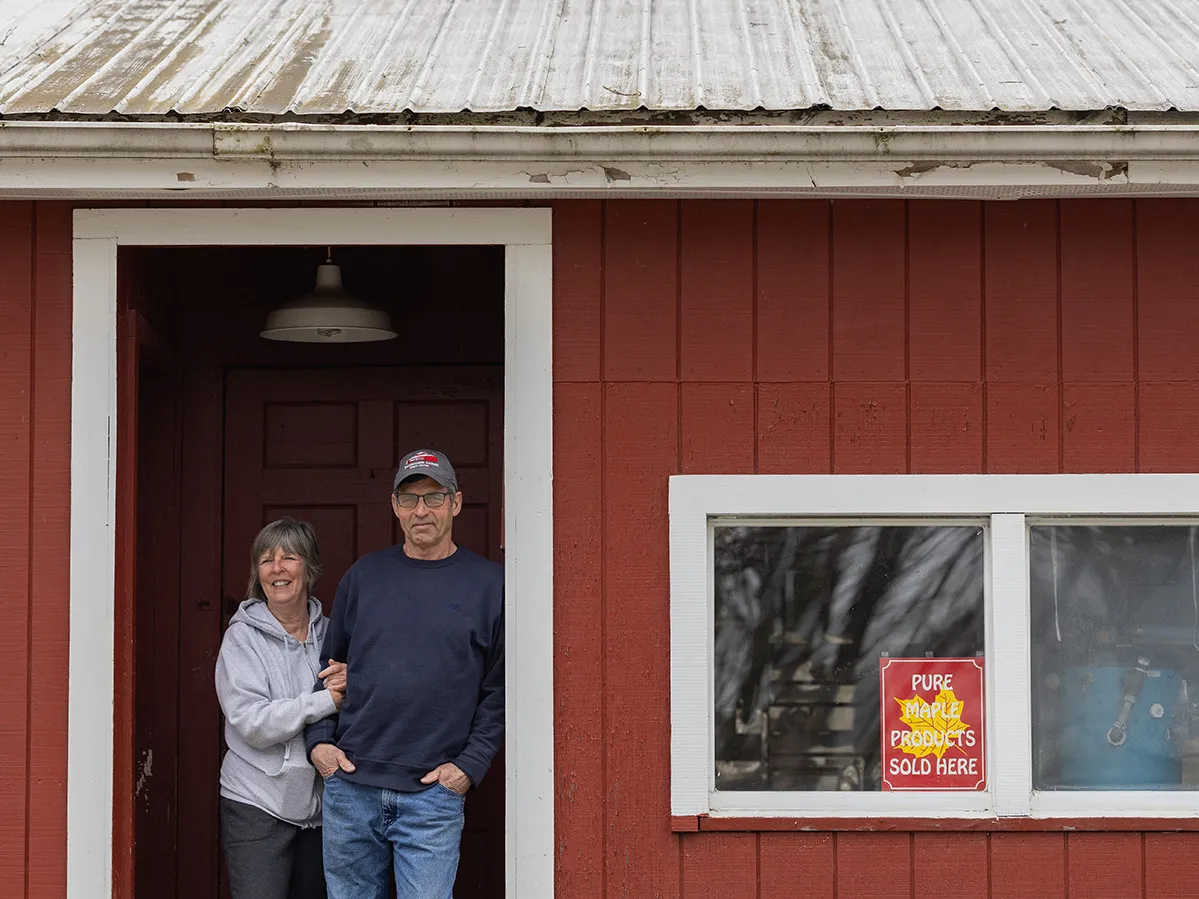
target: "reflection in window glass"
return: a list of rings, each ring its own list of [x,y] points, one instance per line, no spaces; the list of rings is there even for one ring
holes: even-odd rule
[[[1031,617],[1034,788],[1041,789],[1195,789],[1199,783],[1199,730],[1194,726],[1199,678],[1199,598],[1196,578],[1195,527],[1170,526],[1039,526],[1031,528]]]
[[[881,657],[981,657],[984,649],[984,539],[979,526],[717,526],[714,531],[716,788],[722,790],[881,790],[879,667]]]

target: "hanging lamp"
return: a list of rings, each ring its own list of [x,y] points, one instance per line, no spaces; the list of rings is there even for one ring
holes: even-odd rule
[[[397,336],[387,313],[348,293],[343,287],[340,266],[333,263],[329,247],[325,263],[318,267],[313,291],[279,306],[268,315],[260,336],[268,340],[310,343],[351,343],[388,340]]]

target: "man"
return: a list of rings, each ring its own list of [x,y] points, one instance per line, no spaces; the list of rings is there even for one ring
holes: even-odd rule
[[[420,449],[403,457],[393,483],[392,507],[404,534],[404,544],[362,557],[341,580],[321,653],[324,666],[341,659],[347,664],[347,691],[339,714],[309,726],[304,737],[309,757],[323,778],[323,853],[329,899],[385,899],[389,891],[389,868],[394,870],[397,899],[450,899],[457,869],[465,792],[482,780],[502,740],[504,721],[503,623],[503,568],[452,542],[453,523],[464,501],[451,463],[441,452]]]

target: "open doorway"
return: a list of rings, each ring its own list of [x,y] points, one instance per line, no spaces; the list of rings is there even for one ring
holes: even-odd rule
[[[116,772],[119,805],[122,775],[129,777],[134,894],[214,899],[222,894],[217,824],[219,763],[224,740],[211,675],[224,626],[243,595],[248,546],[261,524],[288,513],[315,524],[327,572],[314,591],[329,609],[338,580],[356,557],[399,539],[386,501],[399,452],[426,443],[445,449],[459,470],[467,504],[455,530],[459,542],[490,558],[501,559],[501,528],[505,265],[503,247],[334,247],[348,289],[390,312],[401,338],[376,344],[325,345],[273,343],[257,336],[268,310],[309,288],[325,247],[122,248],[119,260],[120,317],[137,333],[122,343],[139,357],[121,370],[136,373],[137,521],[131,619],[133,690],[132,771]],[[469,795],[456,897],[502,896],[505,877],[503,752],[484,783]]]

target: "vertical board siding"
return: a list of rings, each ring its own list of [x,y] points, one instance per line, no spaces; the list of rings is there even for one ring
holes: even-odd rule
[[[990,836],[991,893],[989,899],[1066,899],[1066,847],[1064,834],[1040,834],[998,833]]]
[[[754,286],[753,272],[754,256],[753,204],[749,201],[682,201],[680,269],[680,357],[681,379],[685,381],[751,381],[753,372]]]
[[[1062,379],[1067,382],[1095,381],[1126,382],[1133,378],[1135,357],[1134,292],[1135,266],[1133,232],[1134,200],[1097,200],[1086,204],[1066,203],[1061,206],[1061,277]]]
[[[1199,472],[1199,443],[1193,438],[1199,431],[1199,379],[1192,382],[1138,383],[1138,400],[1139,410],[1137,426],[1139,470],[1147,472]]]
[[[987,385],[987,419],[986,448],[988,473],[1055,473],[1059,471],[1059,422],[1060,400],[1058,386],[1054,384],[992,382]]]
[[[907,469],[907,389],[903,382],[876,383],[848,381],[833,385],[835,407],[833,448],[834,474],[880,473],[885,474],[904,473]]]
[[[1134,833],[1073,833],[1066,836],[1068,856],[1068,896],[1090,899],[1121,899],[1142,895],[1143,873],[1143,835]]]
[[[555,545],[554,584],[559,600],[554,611],[554,709],[556,805],[568,811],[556,820],[558,893],[582,899],[603,899],[604,845],[598,832],[600,811],[605,808],[603,704],[604,686],[603,592],[594,588],[603,582],[603,428],[601,388],[598,382],[559,383],[554,396],[554,535]],[[598,676],[578,677],[578,672],[595,672]]]
[[[1199,835],[1190,833],[1176,834],[1154,834],[1145,834],[1144,849],[1145,899],[1190,899],[1195,893],[1195,873],[1191,865],[1178,863],[1182,859],[1194,859],[1199,851]]]
[[[1077,383],[1064,385],[1062,413],[1063,471],[1069,473],[1136,470],[1136,392],[1133,383]]]
[[[754,474],[754,394],[751,384],[683,384],[680,421],[682,437],[681,474],[706,474],[721,473]]]
[[[64,203],[38,203],[35,216],[34,293],[36,313],[34,325],[33,361],[31,505],[31,570],[30,673],[31,684],[29,742],[28,896],[61,899],[66,896],[66,816],[69,607],[69,566],[63,562],[70,556],[70,470],[72,331],[71,207]]]
[[[603,242],[602,204],[598,201],[581,201],[556,205],[553,210],[553,288],[554,292],[553,339],[555,351],[553,358],[554,377],[560,380],[597,381],[600,373],[600,341],[602,316],[601,281]]]
[[[917,833],[912,836],[913,897],[924,897],[940,894],[949,889],[961,896],[986,897],[988,881],[988,856],[987,835],[968,833],[941,834],[937,833]]]
[[[758,835],[750,833],[728,833],[724,834],[688,834],[682,836],[682,895],[688,899],[757,899],[758,892],[755,878],[744,875],[757,867]]]
[[[0,352],[0,503],[5,511],[0,526],[0,615],[3,619],[0,646],[9,676],[0,701],[0,715],[5,723],[5,776],[0,779],[0,868],[3,872],[2,896],[60,899],[65,896],[67,668],[69,540],[71,320],[70,206],[59,203],[0,202]]]
[[[6,770],[29,772],[29,712],[31,703],[30,590],[30,528],[33,308],[33,203],[0,204],[0,307],[5,326],[0,331],[0,494],[5,512],[0,520],[0,610],[5,627],[0,628],[0,653],[9,672],[10,685],[0,693],[0,719],[8,723],[5,745]],[[0,868],[9,882],[19,883],[23,894],[28,888],[27,845],[30,779],[5,776],[0,782]]]
[[[759,851],[760,899],[837,899],[836,835],[827,833],[810,833],[788,834],[765,833],[760,836]]]
[[[678,471],[678,390],[674,383],[614,383],[604,387],[603,488],[604,517],[602,527],[604,550],[602,643],[605,674],[603,696],[605,830],[599,836],[605,840],[605,886],[607,899],[651,895],[669,899],[679,896],[679,848],[677,838],[669,832],[670,808],[664,785],[669,782],[669,742],[663,698],[669,695],[669,619],[663,612],[668,602],[668,584],[662,573],[668,569],[667,491],[668,477]]]
[[[930,474],[978,473],[983,471],[983,444],[984,400],[982,386],[979,381],[949,382],[914,382],[910,386],[909,438],[910,444],[909,469],[911,473]]]
[[[905,377],[906,331],[906,205],[901,200],[877,200],[833,204],[832,237],[832,376],[839,381],[901,380]]]
[[[908,290],[909,294],[908,335],[910,378],[914,381],[977,381],[981,378],[982,256],[982,203],[944,200],[908,204]]]
[[[765,382],[826,381],[829,375],[830,235],[829,223],[832,205],[828,200],[770,200],[757,202],[755,252],[756,380]]]
[[[1059,275],[1058,270],[1058,202],[1044,200],[1013,203],[990,203],[985,205],[983,243],[986,377],[997,381],[1055,383],[1059,367],[1058,312]]]
[[[1199,342],[1194,339],[1199,332],[1199,303],[1195,303],[1195,286],[1199,281],[1199,253],[1195,252],[1195,236],[1199,229],[1199,204],[1193,201],[1137,200],[1135,212],[1135,251],[1139,378],[1144,382],[1193,381],[1199,368]]]
[[[663,201],[629,200],[607,202],[604,224],[602,319],[602,370],[607,381],[675,381],[677,377],[678,291],[678,203]]]
[[[829,441],[831,408],[831,392],[827,382],[802,382],[796,383],[759,384],[757,388],[757,472],[764,474],[798,473],[825,474],[831,472],[831,449]]]
[[[949,891],[966,899],[1063,899],[1079,896],[1173,899],[1192,895],[1199,876],[1199,834],[925,833],[671,833],[669,811],[669,634],[666,477],[672,473],[1110,472],[1199,470],[1199,301],[1199,200],[1021,202],[809,200],[727,201],[620,200],[555,203],[555,426],[557,893],[564,896],[753,897],[757,899],[900,898]]]
[[[666,478],[676,471],[1199,471],[1199,311],[1198,199],[961,203],[789,200],[763,202],[590,201],[555,204],[555,338],[557,891],[572,896],[900,897],[928,892],[935,865],[947,866],[957,895],[1006,899],[1089,895],[1170,899],[1191,895],[1199,873],[1197,834],[904,834],[866,833],[674,834],[669,815],[669,636]],[[0,201],[0,343],[0,495],[5,508],[0,594],[11,683],[1,699],[10,776],[0,782],[0,852],[6,897],[64,897],[65,852],[70,386],[70,206]],[[215,834],[180,834],[194,849],[190,865],[216,864]],[[208,510],[193,525],[200,543],[212,540],[220,521]],[[217,409],[206,381],[189,387],[195,409]],[[210,683],[196,683],[193,696],[204,714],[213,714]],[[215,802],[215,785],[199,779],[188,802]],[[211,768],[219,747],[194,746],[197,766]],[[190,595],[183,604],[204,627],[210,614]],[[192,425],[220,434],[220,423],[202,417]],[[206,511],[214,498],[192,497]]]
[[[851,896],[855,899],[915,899],[912,893],[914,875],[913,862],[912,835],[904,833],[873,834],[869,833],[840,833],[836,839],[838,896]]]

